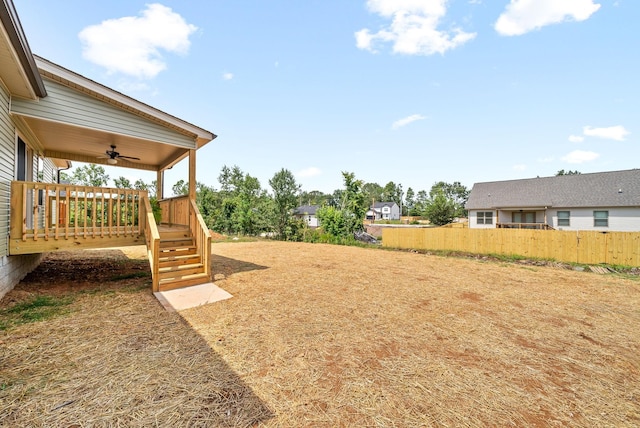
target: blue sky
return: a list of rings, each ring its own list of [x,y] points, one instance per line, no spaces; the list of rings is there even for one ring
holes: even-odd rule
[[[469,188],[476,182],[554,175],[560,168],[590,172],[639,168],[640,66],[639,31],[640,2],[633,0],[245,0],[161,1],[114,0],[89,3],[83,0],[13,0],[33,52],[52,61],[219,135],[198,153],[197,180],[218,188],[217,177],[223,165],[235,165],[259,179],[265,189],[274,173],[284,167],[293,172],[304,190],[329,192],[342,187],[341,171],[353,171],[358,179],[383,185],[390,181],[418,190],[428,190],[436,181],[460,181]],[[155,175],[119,168],[109,168],[110,177],[154,179]],[[165,177],[169,185],[187,176],[186,165],[179,165]]]

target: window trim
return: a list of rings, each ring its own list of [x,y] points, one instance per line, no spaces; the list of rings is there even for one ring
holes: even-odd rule
[[[595,210],[593,211],[594,223],[594,227],[609,227],[609,211],[607,210]],[[599,218],[596,213],[604,213],[604,216],[603,216]],[[598,224],[599,222],[603,224]]]
[[[476,214],[476,224],[481,225],[479,224],[486,225],[493,225],[493,212],[491,211],[478,211]]]
[[[567,210],[561,210],[557,211],[557,226],[560,227],[570,227],[571,214],[571,211]],[[561,217],[561,213],[566,213],[566,217]]]

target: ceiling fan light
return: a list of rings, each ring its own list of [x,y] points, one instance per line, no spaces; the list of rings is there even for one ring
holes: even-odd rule
[[[117,164],[117,160],[113,158],[108,158],[107,161],[108,164],[111,165],[115,165]]]

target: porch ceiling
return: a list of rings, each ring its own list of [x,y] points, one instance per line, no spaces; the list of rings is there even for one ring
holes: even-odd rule
[[[45,157],[57,159],[108,165],[106,154],[111,145],[115,145],[117,152],[124,156],[137,157],[140,161],[134,160],[117,159],[117,166],[155,171],[169,168],[187,156],[189,149],[95,129],[84,128],[63,123],[58,123],[38,118],[19,116],[22,131],[31,134],[30,140],[39,142],[38,148]]]

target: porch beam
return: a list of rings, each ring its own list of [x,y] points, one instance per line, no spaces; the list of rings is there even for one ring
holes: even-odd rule
[[[156,197],[158,201],[162,200],[164,197],[164,170],[158,170],[157,172],[156,187]]]
[[[196,150],[192,149],[189,152],[189,200],[196,200]]]
[[[109,165],[106,158],[104,159],[98,158],[94,156],[89,156],[50,150],[44,150],[44,157],[49,158],[54,158],[88,163],[108,165],[109,166],[115,166],[113,165]],[[155,165],[151,165],[142,163],[132,162],[122,159],[118,159],[117,166],[152,171],[157,171],[158,167]]]
[[[177,156],[168,160],[166,163],[159,165],[158,169],[163,170],[170,169],[189,155],[189,150],[185,150]]]

